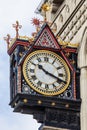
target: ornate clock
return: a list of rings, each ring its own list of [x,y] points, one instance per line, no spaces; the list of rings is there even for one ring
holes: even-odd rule
[[[80,72],[77,67],[77,49],[69,47],[67,47],[63,49],[62,45],[60,45],[55,36],[47,24],[44,24],[41,28],[40,32],[35,36],[35,40],[32,42],[29,41],[29,38],[24,40],[24,38],[20,40],[19,36],[13,43],[12,41],[12,46],[8,49],[8,53],[11,57],[10,62],[10,90],[11,100],[10,104],[13,109],[14,107],[14,112],[19,112],[25,114],[32,114],[34,119],[35,119],[40,123],[42,123],[42,127],[38,129],[41,130],[45,128],[44,126],[48,126],[73,130],[80,130],[80,103],[81,105],[80,96],[80,87],[79,82]]]
[[[45,50],[39,50],[35,51],[29,54],[25,60],[23,64],[23,74],[26,81],[31,88],[37,92],[41,94],[47,95],[49,96],[56,95],[60,94],[66,90],[69,85],[70,81],[70,72],[66,62],[57,54],[53,52]]]

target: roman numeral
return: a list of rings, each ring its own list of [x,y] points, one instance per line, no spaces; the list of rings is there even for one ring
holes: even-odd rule
[[[48,57],[44,57],[44,61],[47,62],[49,61],[49,58]]]
[[[54,84],[53,83],[53,87],[56,91],[57,90],[57,86]]]
[[[53,59],[55,60],[51,63],[54,64],[56,60],[57,59]]]
[[[39,57],[37,58],[38,62],[41,62],[41,59]]]
[[[28,70],[32,73],[34,73],[34,69],[32,69]]]
[[[34,80],[36,80],[38,78],[34,75],[33,75],[30,77]]]
[[[37,85],[40,86],[42,85],[42,82],[40,81],[38,81]]]
[[[48,84],[45,84],[45,89],[49,89],[49,88]]]
[[[63,77],[66,76],[62,73],[59,73],[58,75],[59,77]]]
[[[63,69],[63,66],[59,66],[58,68],[57,66],[57,70],[61,69],[62,67]]]
[[[53,84],[53,88],[56,88],[56,86],[57,85]]]

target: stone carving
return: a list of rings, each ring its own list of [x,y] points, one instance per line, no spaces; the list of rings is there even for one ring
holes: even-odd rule
[[[70,10],[69,5],[66,5],[66,10],[69,14]]]
[[[74,0],[75,6],[76,4],[76,0]]]
[[[62,22],[63,22],[63,16],[64,15],[60,14],[59,21]]]

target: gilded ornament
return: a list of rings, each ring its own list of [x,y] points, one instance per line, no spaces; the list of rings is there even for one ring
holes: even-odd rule
[[[75,60],[70,60],[71,65],[72,64],[75,64]]]
[[[40,100],[38,100],[38,104],[42,104],[42,101]]]
[[[21,53],[20,51],[19,56],[21,56],[22,58],[23,54],[22,51]]]
[[[42,5],[42,10],[46,12],[50,10],[50,5],[47,3],[46,3]]]
[[[71,47],[77,48],[79,45],[79,43],[72,43],[63,41],[58,35],[57,37],[58,41],[60,45]]]
[[[65,107],[68,108],[69,108],[69,104],[66,104]]]
[[[52,102],[51,105],[54,106],[56,105],[55,102]]]
[[[16,38],[13,38],[11,42],[9,44],[9,48],[11,48],[11,47],[14,43],[16,40]]]
[[[26,103],[29,101],[27,99],[23,99],[23,102]]]
[[[17,105],[16,101],[14,105],[16,106]]]
[[[69,51],[68,53],[65,54],[68,58],[70,55]]]
[[[30,38],[27,36],[20,36],[17,38],[24,40],[28,40]]]
[[[34,40],[34,37],[29,37],[29,39],[28,39],[31,44]]]

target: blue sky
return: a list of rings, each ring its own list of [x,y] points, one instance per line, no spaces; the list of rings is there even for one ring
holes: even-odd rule
[[[21,25],[22,25],[22,29],[20,30],[19,34],[25,36],[30,36],[34,29],[34,28],[31,23],[31,19],[34,17],[41,17],[33,12],[35,11],[35,10],[39,4],[41,0],[5,0],[0,0],[0,129],[3,130],[17,130],[21,129],[22,130],[38,130],[38,127],[41,125],[36,122],[31,115],[25,115],[18,113],[13,113],[13,109],[9,106],[10,99],[9,88],[9,57],[7,54],[7,45],[3,38],[4,37],[8,34],[10,34],[13,39],[15,36],[15,31],[13,27],[12,29],[12,24],[13,24],[18,20]]]

